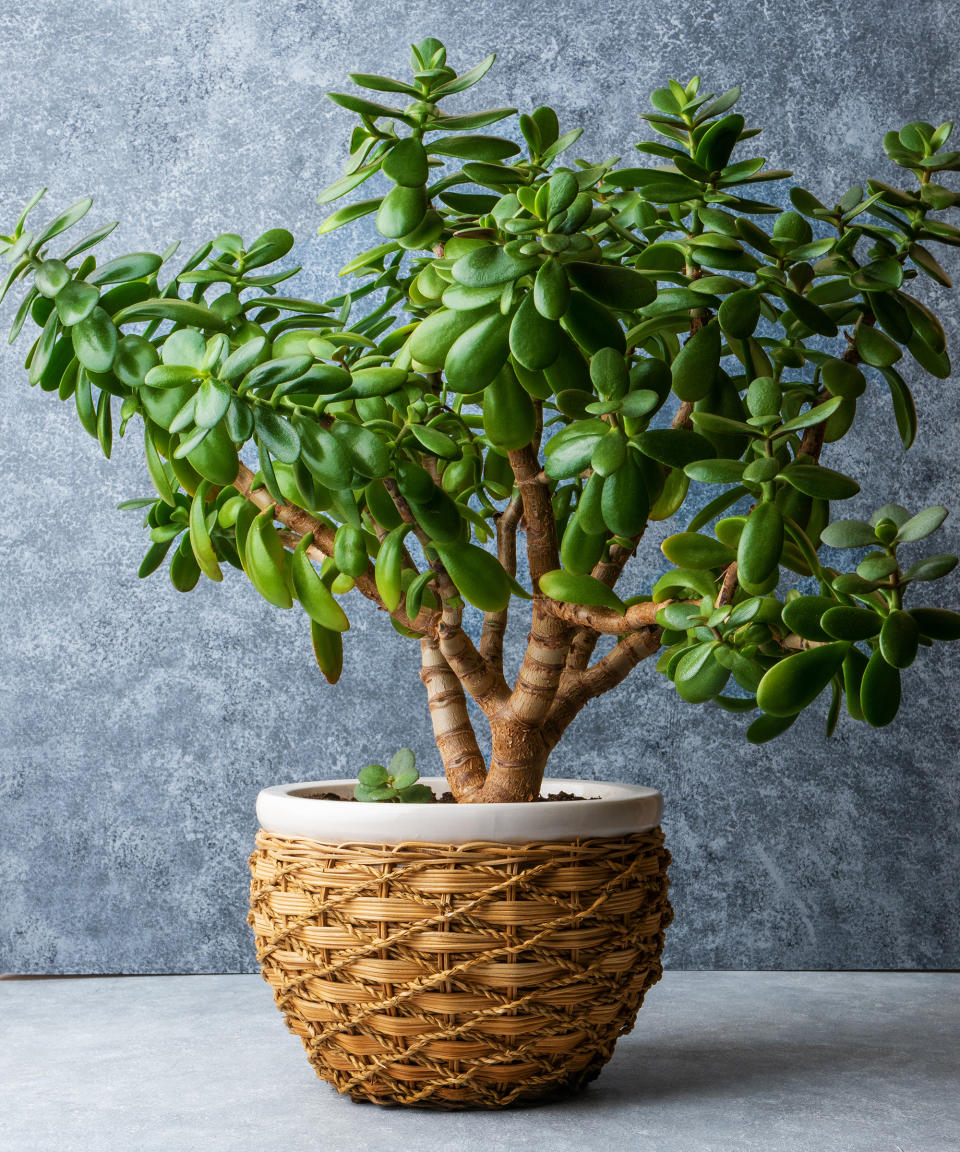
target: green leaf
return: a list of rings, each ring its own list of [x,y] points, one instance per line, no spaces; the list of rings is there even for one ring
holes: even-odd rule
[[[382,198],[378,197],[361,201],[344,207],[334,212],[323,221],[318,229],[318,234],[323,235],[372,213],[378,210],[382,202]]]
[[[388,771],[384,766],[377,764],[371,764],[362,768],[358,774],[358,781],[368,789],[377,788],[385,784],[388,778]]]
[[[300,438],[295,428],[277,412],[258,406],[253,413],[257,435],[259,440],[272,456],[283,463],[292,464],[300,457]]]
[[[556,322],[545,318],[535,305],[535,299],[533,293],[527,293],[512,320],[509,337],[510,350],[516,361],[529,370],[536,371],[548,367],[558,356],[560,347],[559,332]]]
[[[757,703],[762,711],[776,717],[787,717],[797,714],[813,702],[838,672],[849,649],[847,642],[834,642],[791,655],[781,660],[765,673],[757,690]]]
[[[356,170],[335,181],[322,190],[317,199],[317,204],[325,204],[337,199],[351,191],[367,180],[375,173],[379,171],[381,166],[379,160]]]
[[[920,244],[915,243],[910,246],[909,254],[914,263],[928,276],[943,286],[948,288],[952,287],[952,281],[949,275],[936,260],[929,251]]]
[[[573,284],[593,299],[609,308],[625,311],[634,311],[652,302],[656,296],[656,287],[652,281],[640,273],[624,266],[596,264],[574,261],[565,265],[566,272]]]
[[[601,498],[601,513],[607,528],[613,533],[630,538],[636,536],[643,531],[649,514],[650,500],[642,469],[637,464],[632,454],[628,454],[627,460],[623,466],[604,480]]]
[[[556,258],[551,257],[540,266],[535,279],[533,292],[535,306],[540,314],[550,320],[559,320],[565,313],[569,305],[570,291],[566,273]]]
[[[539,580],[539,585],[542,592],[553,600],[590,606],[603,607],[614,611],[621,616],[625,614],[626,607],[621,599],[603,582],[589,575],[577,574],[560,570],[554,570],[543,575]]]
[[[389,775],[394,778],[395,787],[404,787],[414,783],[420,777],[415,768],[415,754],[410,748],[401,748],[396,751],[389,762],[388,769]],[[413,777],[404,783],[400,783],[400,778],[409,776]]]
[[[821,542],[829,547],[838,548],[876,547],[877,541],[873,528],[867,523],[853,519],[835,521],[827,525],[821,533]]]
[[[960,614],[949,610],[931,607],[916,607],[909,611],[922,634],[932,639],[946,642],[960,640]]]
[[[34,242],[34,246],[37,250],[44,244],[76,223],[86,215],[93,203],[92,198],[83,198],[67,209],[52,221],[40,234]]]
[[[900,504],[885,504],[871,515],[868,522],[875,527],[879,524],[881,520],[888,519],[892,521],[898,528],[910,519],[910,512]]]
[[[771,500],[761,500],[752,510],[748,516],[739,540],[737,556],[739,578],[748,585],[762,585],[778,568],[784,541],[784,528],[783,517],[779,507]]]
[[[426,785],[417,783],[403,788],[398,792],[398,799],[403,803],[433,803],[436,799],[431,788]]]
[[[69,268],[61,260],[49,259],[43,262],[35,273],[34,283],[38,291],[45,297],[52,299],[70,282],[71,273]]]
[[[291,560],[291,571],[295,595],[311,619],[327,629],[339,632],[349,630],[349,622],[343,610],[311,563],[307,550],[312,542],[312,533],[307,533],[299,542]]]
[[[886,663],[895,668],[901,669],[910,666],[916,658],[919,641],[919,627],[914,617],[902,610],[894,610],[884,619],[879,642],[880,650]]]
[[[724,299],[718,311],[718,321],[724,332],[740,340],[746,340],[753,334],[759,321],[761,308],[761,298],[756,292],[746,289],[742,289],[733,293]]]
[[[890,390],[899,435],[905,449],[909,449],[915,441],[918,427],[918,417],[914,401],[910,390],[903,379],[893,368],[888,367],[879,369]]]
[[[345,490],[349,486],[353,473],[353,468],[350,457],[335,437],[327,430],[306,420],[297,425],[301,441],[301,457],[311,473],[324,486],[334,491]]]
[[[785,716],[777,716],[762,714],[755,719],[747,728],[746,737],[751,744],[757,745],[765,743],[781,735],[789,729],[796,720],[796,714]]]
[[[902,358],[903,353],[899,346],[884,333],[875,328],[858,323],[855,333],[856,348],[864,362],[874,367],[881,368],[888,368]]]
[[[162,258],[154,253],[138,252],[116,258],[105,263],[94,270],[87,278],[88,283],[98,285],[123,282],[141,279],[152,275],[161,267]]]
[[[948,509],[941,505],[935,505],[927,508],[918,513],[900,525],[895,539],[897,543],[912,543],[923,539],[930,535],[942,525],[949,513]]]
[[[786,602],[782,612],[782,618],[784,626],[804,639],[821,642],[829,640],[830,636],[823,628],[820,622],[823,615],[837,606],[837,600],[826,596],[802,596]]]
[[[472,306],[467,310],[459,311],[448,308],[441,308],[432,313],[419,323],[411,335],[408,347],[413,359],[431,370],[438,371],[443,368],[447,355],[456,340],[486,314]]]
[[[714,458],[717,454],[715,448],[706,438],[685,429],[649,429],[630,438],[643,454],[672,468],[682,469],[687,465],[695,462]]]
[[[216,554],[206,524],[206,514],[205,501],[210,488],[209,481],[203,480],[198,486],[192,500],[189,515],[189,537],[194,556],[202,572],[212,581],[221,582],[223,578]]]
[[[311,619],[311,637],[314,654],[317,664],[328,683],[333,684],[338,681],[342,673],[343,655],[343,647],[341,633],[324,627]],[[376,791],[368,798],[373,799],[388,799],[388,796],[378,795]],[[354,794],[361,792],[359,785]]]
[[[427,211],[428,203],[426,189],[421,185],[413,187],[397,185],[387,195],[380,204],[377,211],[376,226],[380,234],[393,239],[403,237],[414,232],[423,220]]]
[[[512,141],[502,137],[482,135],[442,137],[429,142],[427,146],[428,153],[448,156],[473,161],[495,163],[513,156],[520,152],[520,147]]]
[[[466,72],[459,75],[454,79],[448,81],[432,91],[431,96],[434,101],[466,90],[478,83],[486,74],[495,62],[496,54],[492,52],[478,64]]]
[[[708,172],[715,172],[725,167],[745,125],[744,118],[737,114],[726,116],[712,124],[708,130],[701,136],[693,156],[694,162]]]
[[[573,291],[571,295],[569,306],[561,321],[562,327],[589,356],[606,347],[613,348],[621,353],[625,352],[625,340],[623,330],[611,312],[592,298],[579,291]]]
[[[176,507],[176,502],[173,488],[165,470],[154,442],[150,427],[145,425],[144,449],[148,471],[152,482],[162,501],[171,508]]]
[[[242,344],[231,353],[221,367],[219,375],[222,380],[229,381],[236,379],[245,375],[256,363],[265,347],[267,342],[265,337],[255,337]]]
[[[70,281],[56,294],[55,303],[61,323],[69,327],[77,324],[89,316],[99,300],[99,292],[94,286],[82,281]]]
[[[435,428],[424,425],[411,425],[410,431],[427,452],[442,459],[459,459],[463,454],[460,445],[449,436]]]
[[[117,350],[118,338],[117,328],[106,312],[97,306],[82,320],[73,326],[71,332],[75,353],[81,365],[93,373],[105,373],[110,370]]]
[[[727,566],[737,558],[733,549],[718,541],[697,533],[683,532],[666,538],[661,545],[661,550],[672,563],[681,568],[698,569],[710,569]]]
[[[824,422],[842,406],[842,397],[834,397],[822,403],[781,424],[777,429],[777,434],[800,430]]]
[[[713,642],[698,645],[686,652],[677,663],[674,673],[674,681],[677,691],[681,698],[691,703],[703,703],[717,695],[724,688],[730,675],[729,670],[716,659],[716,646]]]
[[[292,598],[286,576],[285,550],[273,523],[273,506],[256,516],[246,536],[244,552],[244,568],[258,592],[269,602],[280,608],[289,609],[292,605]]]
[[[437,130],[450,131],[472,131],[486,127],[516,113],[516,108],[497,108],[476,113],[454,116],[443,116],[436,124]]]
[[[428,173],[427,156],[423,144],[412,136],[397,141],[382,161],[382,170],[395,184],[408,187],[421,187],[426,184]]]
[[[724,459],[709,459],[694,462],[685,466],[684,471],[690,478],[703,483],[718,484],[739,483],[744,471],[744,465],[740,460]]]
[[[901,264],[897,259],[890,257],[872,261],[855,271],[849,278],[850,284],[862,291],[894,291],[900,287],[903,281],[903,269]]]
[[[712,389],[720,362],[721,342],[721,330],[716,322],[712,321],[689,338],[674,360],[671,368],[674,393],[683,401],[693,402],[703,399]]]
[[[496,557],[473,544],[456,542],[435,545],[438,554],[453,582],[464,598],[476,607],[484,611],[501,611],[509,602],[511,594],[511,585],[506,573]]]
[[[509,351],[508,341],[511,322],[511,317],[495,313],[477,322],[455,340],[446,356],[445,373],[448,385],[456,391],[466,393],[478,392],[492,382],[506,362]]]
[[[859,493],[860,487],[858,483],[845,475],[819,465],[802,463],[790,465],[781,471],[781,477],[799,491],[812,497],[830,500],[848,499]]]
[[[125,308],[114,317],[115,324],[169,320],[175,323],[212,331],[227,331],[228,326],[226,321],[216,313],[202,305],[190,301],[171,298],[149,299]]]
[[[829,358],[821,365],[821,375],[823,383],[834,397],[857,399],[866,390],[866,381],[861,371],[853,364],[847,361],[835,358]]]
[[[264,361],[251,369],[243,378],[239,386],[239,391],[241,395],[251,390],[271,388],[300,379],[308,370],[314,361],[310,355],[298,355]]]
[[[534,259],[517,259],[507,254],[502,247],[495,246],[485,246],[470,251],[458,259],[450,271],[457,282],[468,287],[484,287],[512,282],[520,276],[533,271],[539,267],[539,262]]]
[[[386,446],[377,434],[368,428],[337,420],[331,427],[330,432],[345,450],[354,469],[367,479],[382,478],[390,472],[390,455]]]
[[[863,608],[841,605],[828,609],[821,618],[820,624],[823,631],[830,637],[838,640],[859,641],[873,638],[879,633],[883,624],[883,618],[873,611]]]
[[[194,411],[194,421],[198,426],[211,428],[218,423],[226,414],[230,406],[232,397],[229,387],[217,379],[207,378],[201,384],[197,394],[196,405]]]
[[[175,364],[159,364],[148,370],[145,375],[143,383],[150,388],[171,389],[180,388],[191,383],[198,378],[198,369],[183,365]]]
[[[930,581],[942,578],[950,573],[957,566],[958,558],[950,554],[940,554],[927,557],[908,568],[904,574],[905,579],[909,580]]]
[[[385,117],[398,120],[404,123],[410,123],[410,118],[405,115],[402,110],[389,106],[377,103],[352,94],[336,93],[326,93],[327,97],[333,102],[341,107],[373,120]]]
[[[871,656],[863,673],[861,684],[860,704],[863,715],[867,723],[874,727],[882,727],[888,725],[895,717],[899,709],[901,698],[901,682],[899,670],[888,663],[879,648]]]

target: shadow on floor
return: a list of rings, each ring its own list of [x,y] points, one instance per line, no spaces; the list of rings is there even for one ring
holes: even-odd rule
[[[826,1021],[821,1035],[790,1035],[787,1028],[779,1039],[755,1036],[730,1038],[714,1037],[691,1041],[688,1034],[675,1040],[655,1040],[638,1052],[620,1053],[586,1092],[582,1102],[604,1107],[615,1099],[629,1097],[633,1103],[679,1101],[685,1098],[758,1096],[763,1094],[836,1092],[838,1079],[848,1080],[853,1094],[866,1079],[900,1081],[907,1072],[911,1080],[942,1081],[946,1091],[957,1073],[956,1061],[934,1044],[925,1049],[917,1043],[909,1053],[891,1037],[890,1023],[881,1018],[856,1030],[846,1026],[841,1039],[833,1037]]]

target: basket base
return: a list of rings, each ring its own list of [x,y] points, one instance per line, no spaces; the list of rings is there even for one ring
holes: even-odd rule
[[[473,1088],[461,1089],[462,1098],[433,1095],[412,1104],[406,1095],[397,1096],[388,1092],[377,1096],[352,1092],[341,1093],[359,1105],[372,1104],[384,1108],[399,1107],[420,1109],[428,1111],[474,1111],[533,1108],[567,1100],[581,1093],[598,1077],[608,1060],[600,1060],[592,1064],[582,1072],[551,1085],[535,1088],[524,1085],[516,1086],[504,1091],[479,1094]],[[318,1077],[337,1087],[325,1073],[318,1071]]]
[[[355,1101],[443,1110],[496,1109],[572,1097],[600,1074],[619,1036],[631,1030],[646,992],[660,977],[664,932],[673,915],[667,897],[667,853],[659,828],[625,837],[569,843],[368,846],[324,844],[260,832],[252,858],[251,917],[263,974],[290,1029],[301,1038],[317,1074]]]

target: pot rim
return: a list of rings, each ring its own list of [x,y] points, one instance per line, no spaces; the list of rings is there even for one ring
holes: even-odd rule
[[[517,844],[624,836],[657,827],[663,812],[663,796],[657,789],[619,782],[547,778],[543,783],[544,792],[569,792],[586,798],[576,801],[546,801],[531,803],[487,803],[455,805],[352,803],[311,798],[310,792],[323,791],[351,797],[356,779],[325,780],[277,785],[263,789],[257,797],[256,809],[261,828],[277,835],[314,840],[325,843],[361,843],[391,845],[411,842],[445,844],[461,844],[481,841]],[[420,780],[440,793],[448,789],[444,777],[425,777]]]

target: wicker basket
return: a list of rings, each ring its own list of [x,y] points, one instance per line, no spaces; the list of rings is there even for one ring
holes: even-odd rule
[[[416,843],[386,847],[325,843],[259,832],[252,857],[251,922],[261,967],[291,1030],[301,1037],[316,1073],[356,1100],[441,1108],[494,1108],[575,1091],[594,1078],[611,1055],[617,1038],[631,1029],[646,990],[660,978],[664,932],[671,919],[666,873],[669,857],[659,828],[631,835],[579,842],[512,845],[484,842],[448,846]]]

